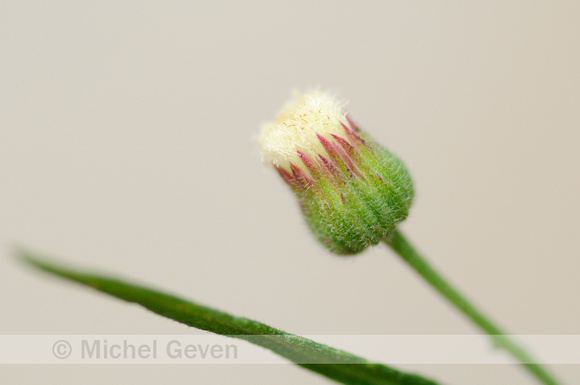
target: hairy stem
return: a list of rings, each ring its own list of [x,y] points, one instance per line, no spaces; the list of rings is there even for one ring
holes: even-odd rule
[[[398,229],[392,236],[384,241],[390,247],[410,266],[453,305],[493,339],[494,345],[507,351],[520,362],[523,367],[539,380],[546,385],[559,385],[558,381],[541,366],[535,363],[531,356],[521,347],[519,346],[486,316],[480,311],[443,278],[415,249]]]

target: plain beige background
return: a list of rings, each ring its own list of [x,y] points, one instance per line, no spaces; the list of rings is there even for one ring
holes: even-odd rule
[[[334,257],[317,245],[304,226],[293,197],[274,171],[263,165],[254,141],[261,124],[273,118],[295,88],[323,87],[350,101],[348,108],[357,122],[406,161],[416,182],[417,200],[402,228],[439,269],[513,334],[580,334],[579,284],[580,214],[580,7],[577,2],[517,1],[502,2],[296,1],[226,2],[2,1],[0,5],[0,140],[1,334],[180,334],[197,332],[131,305],[36,274],[11,259],[10,245],[20,243],[70,262],[146,282],[221,309],[300,334],[466,334],[477,332],[383,246],[349,259]],[[327,380],[292,366],[214,366],[1,366],[4,384],[102,384],[106,383],[177,384],[327,384]],[[519,368],[504,366],[424,366],[403,366],[449,384],[534,384]],[[552,369],[570,385],[580,379],[580,367],[558,366]]]

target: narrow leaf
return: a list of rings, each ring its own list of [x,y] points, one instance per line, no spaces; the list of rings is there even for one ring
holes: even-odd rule
[[[370,362],[360,357],[299,336],[284,332],[259,322],[235,316],[167,294],[141,286],[124,282],[120,280],[99,275],[77,271],[38,258],[29,252],[20,250],[18,254],[28,264],[45,272],[67,279],[132,303],[136,303],[158,314],[196,328],[214,333],[247,341],[270,350],[302,367],[344,384],[369,385],[373,384],[392,385],[437,385],[437,383],[413,374],[405,373],[384,365]]]

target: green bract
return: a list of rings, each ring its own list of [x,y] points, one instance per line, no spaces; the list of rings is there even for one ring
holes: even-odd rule
[[[338,102],[326,94],[312,93],[300,98],[296,104],[284,111],[277,123],[265,129],[260,139],[266,154],[285,181],[289,184],[299,201],[301,209],[310,228],[318,240],[336,254],[354,254],[363,251],[366,247],[375,245],[393,231],[397,224],[406,218],[413,198],[413,186],[409,173],[401,161],[355,125],[342,110]]]
[[[287,172],[281,168],[277,168],[299,199],[301,209],[310,228],[318,240],[332,251],[339,254],[354,254],[363,251],[366,247],[375,245],[393,231],[398,223],[406,218],[413,198],[413,185],[408,171],[400,160],[365,133],[353,130],[347,135],[351,141],[346,141],[338,137],[325,138],[320,135],[319,139],[326,150],[326,154],[319,154],[317,159],[312,159],[301,153],[301,159],[308,172],[308,174],[295,165],[291,166],[292,173]]]

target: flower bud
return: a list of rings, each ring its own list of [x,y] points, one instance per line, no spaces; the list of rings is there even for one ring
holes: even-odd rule
[[[288,104],[276,121],[264,127],[258,140],[263,152],[263,158],[273,165],[298,198],[301,210],[310,229],[322,244],[337,254],[355,254],[389,236],[399,222],[406,218],[413,198],[413,184],[407,169],[400,160],[354,124],[343,109],[343,104],[328,94],[315,91],[296,96],[296,101]]]

